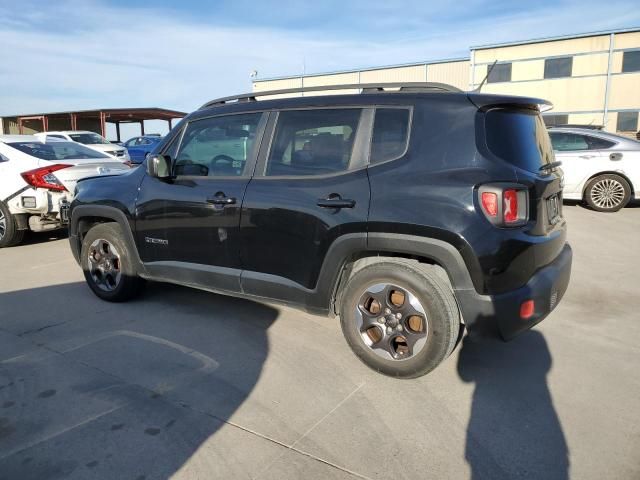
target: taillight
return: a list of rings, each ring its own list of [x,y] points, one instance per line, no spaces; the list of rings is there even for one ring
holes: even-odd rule
[[[482,210],[486,217],[493,225],[501,227],[507,227],[523,225],[527,222],[529,217],[528,206],[528,191],[525,186],[514,184],[503,184],[497,183],[493,184],[482,185],[478,190],[479,198]]]
[[[482,192],[481,197],[482,205],[487,215],[491,217],[497,217],[498,207],[497,194],[493,192]]]
[[[26,182],[30,185],[37,188],[44,188],[57,191],[66,191],[65,187],[53,173],[57,171],[72,166],[70,165],[55,164],[50,166],[40,168],[21,173],[21,175]]]
[[[503,215],[505,223],[513,223],[518,221],[518,198],[517,191],[513,189],[508,189],[503,192]]]

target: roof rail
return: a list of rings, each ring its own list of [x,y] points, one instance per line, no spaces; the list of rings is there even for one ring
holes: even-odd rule
[[[464,91],[451,85],[435,82],[401,82],[399,83],[376,83],[350,84],[317,86],[285,89],[266,91],[258,91],[214,99],[201,106],[200,109],[206,108],[217,105],[221,105],[232,102],[256,101],[258,97],[298,93],[339,90],[347,90],[356,89],[363,93],[371,93],[384,92],[386,88],[392,88],[399,89],[400,92],[408,92],[439,91],[459,93]]]

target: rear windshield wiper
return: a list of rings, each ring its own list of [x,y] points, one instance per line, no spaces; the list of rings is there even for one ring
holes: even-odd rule
[[[560,166],[561,166],[562,162],[560,161],[557,161],[549,163],[542,165],[539,169],[539,171],[546,172],[546,171],[554,169]]]

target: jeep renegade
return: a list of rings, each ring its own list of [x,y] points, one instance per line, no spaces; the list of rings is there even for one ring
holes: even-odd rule
[[[338,315],[348,344],[364,364],[386,375],[408,378],[429,373],[451,353],[464,328],[472,334],[497,334],[506,340],[540,322],[557,306],[569,283],[572,253],[566,241],[566,224],[562,214],[562,178],[539,110],[547,103],[539,99],[465,92],[443,84],[422,83],[395,85],[347,85],[304,90],[358,89],[361,93],[269,99],[275,94],[300,93],[292,90],[247,94],[211,101],[181,121],[152,152],[143,167],[119,176],[86,179],[78,183],[70,211],[70,245],[92,291],[106,301],[124,301],[136,296],[144,279],[186,285],[215,292],[292,305],[317,314]]]

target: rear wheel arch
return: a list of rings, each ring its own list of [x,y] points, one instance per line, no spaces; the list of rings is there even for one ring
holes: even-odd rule
[[[587,187],[591,180],[599,176],[606,175],[615,175],[620,177],[626,181],[630,188],[632,196],[635,194],[635,189],[633,184],[627,175],[617,171],[613,170],[607,170],[605,171],[601,171],[590,176],[584,181],[582,188],[582,199],[584,200],[585,198]]]
[[[458,289],[471,290],[475,289],[467,266],[459,251],[452,245],[444,241],[431,238],[397,234],[369,234],[367,247],[346,254],[336,266],[337,275],[330,288],[330,312],[336,314],[340,299],[340,295],[347,281],[360,270],[374,263],[395,259],[414,261],[419,264],[433,266],[435,272],[454,291]]]
[[[450,276],[445,267],[434,258],[416,255],[398,254],[386,251],[365,251],[355,256],[353,259],[343,262],[339,277],[334,286],[332,298],[332,313],[337,314],[337,306],[341,300],[340,295],[346,283],[356,274],[361,270],[371,265],[379,263],[405,261],[432,267],[434,272],[453,290],[453,285]]]

